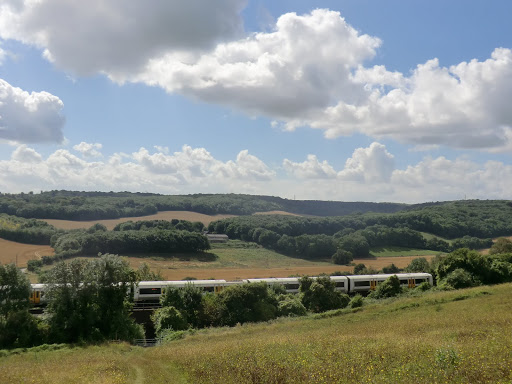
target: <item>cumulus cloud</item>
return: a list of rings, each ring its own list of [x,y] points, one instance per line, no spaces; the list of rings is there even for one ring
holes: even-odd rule
[[[333,167],[325,160],[321,162],[318,160],[317,156],[311,154],[307,156],[307,160],[301,163],[293,162],[287,159],[283,160],[283,167],[288,173],[292,174],[296,177],[304,179],[324,179],[335,178],[337,174]]]
[[[80,190],[121,190],[177,194],[198,193],[224,193],[229,192],[274,195],[291,198],[351,201],[374,201],[417,202],[471,198],[486,198],[508,199],[512,188],[512,166],[494,160],[480,164],[465,158],[451,160],[444,157],[426,157],[421,161],[401,169],[394,168],[393,157],[381,143],[372,143],[369,147],[356,149],[350,158],[346,160],[343,169],[337,170],[326,161],[321,161],[312,154],[304,162],[295,163],[285,159],[282,164],[286,172],[285,177],[277,177],[278,170],[267,166],[265,162],[244,150],[235,159],[224,162],[214,158],[205,148],[194,148],[187,146],[171,154],[159,152],[151,153],[143,148],[131,154],[116,153],[100,161],[79,158],[64,148],[58,150],[46,157],[24,144],[14,149],[10,159],[0,161],[0,192],[61,189]]]
[[[244,35],[240,12],[246,2],[242,0],[221,0],[214,2],[194,0],[186,2],[157,0],[149,7],[144,3],[134,0],[71,2],[64,0],[6,0],[0,6],[0,38],[14,39],[40,47],[47,58],[60,68],[80,74],[103,73],[118,82],[140,82],[211,103],[223,104],[243,111],[252,116],[260,115],[272,118],[273,126],[291,130],[303,125],[322,130],[328,139],[359,133],[378,139],[389,138],[423,148],[434,146],[477,149],[498,152],[512,149],[512,109],[507,105],[512,95],[512,49],[497,47],[486,61],[472,60],[445,67],[436,58],[419,64],[407,74],[387,70],[385,66],[372,62],[381,43],[380,38],[357,31],[337,12],[320,8],[302,16],[290,12],[279,17],[270,31]]]
[[[394,162],[394,156],[388,152],[385,146],[374,141],[368,148],[357,148],[354,152],[351,158],[347,159],[343,170],[339,172],[338,177],[347,180],[359,180],[367,182],[380,182],[389,180],[395,167]]]
[[[86,158],[82,159],[65,149],[59,149],[44,159],[42,155],[25,145],[21,145],[14,150],[10,160],[0,161],[0,190],[18,192],[22,191],[46,189],[114,190],[146,191],[167,193],[218,192],[229,192],[241,189],[251,193],[257,185],[265,183],[275,178],[275,173],[261,160],[244,150],[239,153],[236,159],[225,162],[215,159],[206,149],[183,146],[182,150],[169,155],[161,152],[151,153],[144,148],[131,154],[116,153],[104,161],[96,161]]]
[[[51,142],[62,142],[64,138],[62,131],[65,120],[61,113],[63,107],[63,103],[58,97],[46,92],[35,92],[29,93],[19,88],[12,86],[4,80],[0,79],[0,139],[10,140],[22,143]]]
[[[373,59],[381,42],[378,38],[360,33],[353,28],[336,12],[320,9],[305,15],[285,14],[278,19],[274,31],[254,34],[244,39],[217,45],[213,51],[202,55],[197,60],[185,61],[179,54],[171,53],[152,59],[142,73],[132,76],[129,80],[159,86],[170,92],[177,92],[212,103],[219,103],[243,110],[252,115],[264,115],[273,119],[272,127],[281,126],[290,131],[302,125],[323,130],[326,137],[331,138],[359,133],[376,138],[388,138],[420,146],[440,145],[458,148],[472,148],[493,151],[505,151],[512,148],[512,113],[507,104],[512,95],[512,49],[496,48],[490,58],[484,61],[473,60],[448,67],[442,67],[436,58],[419,65],[407,76],[399,72],[391,72],[381,65],[365,67],[366,62]]]
[[[73,146],[73,149],[81,153],[82,157],[86,158],[97,157],[103,157],[102,152],[98,151],[102,149],[102,144],[98,143],[91,143],[81,142],[80,144]]]
[[[240,13],[245,4],[245,0],[221,0],[213,1],[189,0],[185,2],[177,0],[154,0],[150,4],[136,0],[89,0],[85,2],[61,0],[6,0],[0,6],[0,37],[7,39],[14,39],[37,46],[44,50],[44,55],[60,68],[82,75],[104,72],[116,77],[139,69],[151,58],[167,51],[193,51],[211,48],[215,43],[239,35],[243,28]]]
[[[354,102],[364,94],[361,86],[350,81],[350,72],[362,62],[373,57],[380,42],[378,38],[360,34],[343,19],[338,12],[319,9],[307,15],[285,14],[277,20],[274,31],[267,33],[256,33],[244,39],[220,44],[211,52],[200,56],[198,60],[186,62],[178,55],[172,53],[151,60],[143,73],[131,79],[153,85],[158,85],[170,92],[180,92],[209,102],[222,103],[240,108],[251,114],[262,114],[286,121],[290,129],[296,125],[293,117],[328,105],[341,97]]]

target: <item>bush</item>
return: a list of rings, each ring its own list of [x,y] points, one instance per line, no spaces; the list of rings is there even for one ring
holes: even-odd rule
[[[27,263],[27,268],[30,272],[34,272],[41,268],[43,265],[43,261],[34,259],[35,260],[29,260]]]
[[[175,308],[171,306],[167,306],[159,309],[155,311],[151,317],[155,328],[155,332],[158,337],[160,337],[163,331],[167,329],[170,329],[174,331],[184,330],[188,328],[188,324],[185,318],[180,311]]]
[[[338,249],[331,259],[334,264],[342,265],[346,265],[350,263],[353,259],[353,256],[351,252],[342,249]]]
[[[364,303],[364,298],[360,294],[356,294],[350,301],[349,306],[351,308],[355,308],[362,307]]]
[[[461,268],[459,268],[449,273],[445,278],[442,283],[444,283],[456,289],[471,287],[475,286],[480,285],[480,282],[469,272]]]
[[[399,295],[402,291],[401,284],[400,286],[400,281],[396,275],[392,275],[382,283],[383,284],[378,285],[376,290],[371,293],[371,297],[378,299],[383,298],[393,297]]]
[[[339,292],[335,290],[335,285],[333,281],[331,281],[329,277],[320,277],[315,280],[307,277],[300,278],[301,303],[309,310],[318,313],[333,309],[338,309],[346,306],[350,300],[347,295],[343,295]]]
[[[428,262],[424,257],[419,257],[421,258],[416,258],[411,261],[411,262],[405,269],[406,272],[414,273],[418,273],[423,272],[429,273],[431,270],[430,266]]]
[[[400,270],[397,266],[392,263],[391,265],[383,267],[382,269],[383,273],[388,274],[392,274],[401,272],[400,271]]]
[[[279,317],[286,316],[302,316],[306,315],[307,311],[305,307],[297,297],[292,297],[288,296],[283,300],[278,302],[278,311],[277,313]]]

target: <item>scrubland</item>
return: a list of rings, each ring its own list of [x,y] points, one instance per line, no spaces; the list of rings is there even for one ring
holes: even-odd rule
[[[305,318],[281,319],[265,324],[251,324],[227,328],[204,330],[158,347],[145,349],[124,344],[68,348],[52,351],[41,348],[29,352],[15,351],[0,357],[0,378],[6,383],[291,383],[510,383],[512,379],[512,283],[495,286],[445,292],[430,292],[417,297],[408,296],[379,302],[371,302],[357,310],[342,310]]]

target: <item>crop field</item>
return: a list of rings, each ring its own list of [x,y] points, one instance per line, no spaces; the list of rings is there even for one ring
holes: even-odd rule
[[[377,247],[371,248],[370,252],[373,256],[378,257],[403,257],[412,256],[417,257],[434,256],[441,252],[437,251],[419,249],[415,249],[402,247],[390,246],[385,246],[381,247]]]
[[[0,356],[0,375],[3,383],[214,383],[398,383],[510,383],[512,379],[512,334],[510,330],[512,322],[512,284],[445,292],[430,292],[418,297],[405,297],[367,305],[355,311],[342,310],[304,318],[281,319],[268,323],[204,330],[158,347],[145,349],[124,344],[69,348],[52,351],[39,349]]]
[[[127,217],[116,219],[103,220],[83,221],[58,220],[56,219],[45,219],[46,222],[60,229],[71,229],[88,228],[97,223],[101,223],[107,227],[107,229],[112,230],[117,224],[128,221],[149,220],[170,220],[175,219],[193,221],[191,222],[199,221],[206,225],[213,221],[219,220],[224,218],[233,217],[235,215],[207,215],[199,213],[187,211],[162,211],[153,215],[134,217]]]
[[[20,267],[26,267],[28,260],[34,259],[38,259],[42,256],[48,256],[53,255],[54,251],[50,246],[24,244],[10,241],[0,238],[0,264],[16,263]]]
[[[224,244],[214,244],[209,252],[202,254],[185,254],[164,256],[160,255],[139,257],[138,255],[126,257],[132,268],[137,269],[143,263],[147,263],[151,270],[160,272],[165,280],[179,280],[189,277],[200,279],[207,279],[211,278],[233,280],[249,278],[278,277],[287,277],[295,275],[318,275],[322,273],[330,273],[338,271],[353,272],[353,266],[336,265],[331,263],[329,259],[323,260],[309,260],[285,256],[252,243],[235,240]],[[353,265],[361,263],[378,270],[393,263],[400,268],[406,267],[416,256],[386,257],[355,259]],[[434,256],[422,256],[429,260]]]

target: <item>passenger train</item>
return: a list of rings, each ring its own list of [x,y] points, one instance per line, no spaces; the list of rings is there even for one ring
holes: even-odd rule
[[[296,277],[292,278],[271,278],[249,279],[235,281],[217,280],[194,280],[172,281],[140,281],[133,291],[133,298],[135,302],[141,302],[158,301],[166,288],[171,287],[178,288],[182,288],[189,284],[199,287],[205,292],[218,293],[227,287],[234,285],[247,284],[251,284],[263,282],[270,286],[275,285],[282,285],[288,293],[299,293],[300,278]],[[426,282],[433,286],[433,279],[431,274],[425,273],[399,273],[395,274],[354,275],[346,276],[330,276],[331,281],[335,283],[335,290],[348,294],[365,293],[376,289],[378,285],[391,276],[395,275],[399,278],[402,287],[413,288],[421,283]],[[45,289],[45,284],[32,284],[32,290],[30,298],[30,302],[36,305],[45,303],[44,293]],[[312,277],[313,280],[318,277]]]

